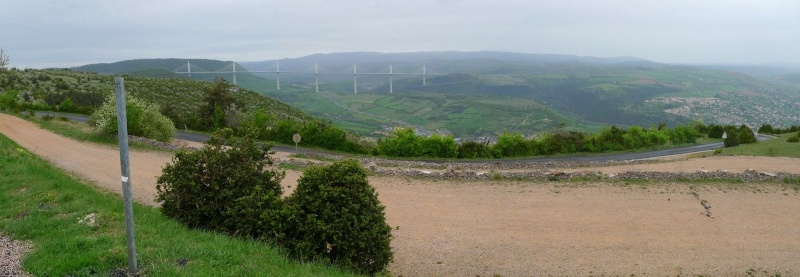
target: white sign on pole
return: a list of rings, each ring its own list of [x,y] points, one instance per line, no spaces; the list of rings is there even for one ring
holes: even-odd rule
[[[297,153],[298,148],[298,144],[301,140],[301,135],[297,133],[296,132],[293,136],[293,140],[295,143],[295,150]]]

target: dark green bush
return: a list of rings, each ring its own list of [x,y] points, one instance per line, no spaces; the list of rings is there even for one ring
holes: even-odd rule
[[[746,125],[741,125],[739,128],[739,143],[742,144],[749,144],[756,143],[757,139],[751,128],[750,128]]]
[[[466,141],[459,144],[458,149],[458,158],[461,159],[489,158],[492,158],[490,148],[487,143],[483,143],[472,141]]]
[[[718,125],[713,124],[708,126],[708,138],[722,138],[722,136],[725,131],[724,127],[720,125]]]
[[[740,144],[739,140],[739,136],[738,132],[726,132],[727,138],[725,138],[724,143],[724,147],[734,147],[739,145]]]
[[[538,146],[538,153],[544,155],[563,154],[580,152],[581,151],[585,151],[584,141],[585,143],[585,133],[579,132],[558,132],[554,133],[550,133],[546,134],[540,139],[536,145]]]
[[[786,139],[788,140],[785,141],[792,143],[800,142],[800,137],[798,136],[792,136]]]
[[[758,130],[759,133],[773,134],[776,132],[771,124],[762,124]]]
[[[434,134],[427,138],[422,138],[420,144],[422,148],[422,152],[424,157],[445,158],[456,158],[458,154],[458,146],[452,136],[442,136]]]
[[[296,190],[284,203],[284,237],[280,242],[288,251],[293,256],[303,260],[316,260],[338,265],[366,275],[384,271],[393,256],[390,246],[391,237],[391,227],[385,222],[384,207],[379,201],[373,187],[368,183],[365,171],[356,160],[337,161],[326,167],[309,167],[299,180]]]
[[[293,136],[296,132],[302,136],[301,146],[311,146],[324,148],[324,149],[363,154],[370,153],[372,149],[360,143],[355,135],[348,133],[342,129],[333,125],[328,122],[310,120],[303,122],[287,119],[277,119],[264,111],[248,112],[236,129],[237,134],[242,135],[248,134],[262,140],[278,142],[293,145]]]
[[[259,146],[248,138],[231,138],[232,133],[231,129],[223,129],[213,134],[202,149],[193,152],[181,151],[176,154],[172,162],[163,168],[163,174],[157,179],[157,201],[162,202],[162,211],[166,216],[174,218],[191,227],[216,230],[237,234],[257,236],[263,233],[272,233],[275,231],[262,228],[271,226],[272,222],[261,223],[264,209],[277,209],[281,195],[280,183],[285,173],[266,169],[274,162],[268,154],[269,146]]]
[[[392,136],[382,139],[378,143],[378,153],[382,155],[393,157],[418,157],[422,156],[422,138],[416,135],[414,130],[411,128],[399,128],[394,131]]]
[[[531,144],[526,141],[522,135],[518,133],[503,132],[498,138],[496,143],[492,147],[493,156],[497,158],[508,157],[512,157],[531,156],[535,154],[534,149]]]

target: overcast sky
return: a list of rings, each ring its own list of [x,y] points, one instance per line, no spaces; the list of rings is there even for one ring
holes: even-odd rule
[[[65,1],[3,0],[0,4],[0,45],[10,57],[11,66],[21,68],[66,67],[139,58],[204,58],[240,61],[252,61],[299,57],[317,53],[360,51],[394,52],[491,50],[543,54],[566,54],[601,57],[632,56],[665,63],[800,63],[800,0],[514,0],[287,0],[279,1],[245,0],[212,1],[200,0],[144,0],[140,1],[88,0]]]

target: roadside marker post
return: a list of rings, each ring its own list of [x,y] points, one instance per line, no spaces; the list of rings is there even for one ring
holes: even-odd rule
[[[116,102],[117,114],[118,131],[120,150],[121,178],[123,193],[124,215],[126,234],[126,238],[128,262],[128,276],[134,276],[138,271],[134,230],[132,199],[130,172],[130,166],[127,125],[125,93],[123,77],[115,77]]]
[[[293,140],[295,143],[295,153],[299,152],[298,151],[298,144],[301,140],[301,135],[299,133],[295,133],[293,136]]]

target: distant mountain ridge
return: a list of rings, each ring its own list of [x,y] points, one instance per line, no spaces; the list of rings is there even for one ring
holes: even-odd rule
[[[192,64],[192,71],[201,72],[206,72],[219,71],[222,69],[231,70],[232,65],[232,61],[226,61],[206,59],[191,59],[169,58],[161,59],[140,59],[128,60],[111,63],[102,63],[85,65],[72,68],[73,70],[108,74],[121,74],[151,69],[160,69],[172,72],[176,69],[181,69],[181,71],[186,71],[188,61]],[[246,71],[243,67],[240,71]]]
[[[721,70],[741,73],[760,78],[773,78],[783,76],[785,75],[800,74],[800,64],[784,64],[774,63],[772,64],[757,64],[753,65],[743,64],[704,64],[692,65],[696,67],[708,68]]]
[[[359,67],[379,63],[387,63],[402,64],[427,62],[433,64],[445,62],[462,61],[488,60],[498,62],[518,62],[548,64],[563,63],[612,64],[627,63],[654,63],[647,60],[628,56],[612,57],[599,57],[553,54],[533,54],[490,51],[443,51],[439,52],[415,52],[393,53],[369,52],[344,52],[338,53],[316,54],[295,58],[246,62],[239,62],[244,66],[254,71],[267,70],[275,70],[275,63],[280,62],[282,66],[306,68],[316,63],[328,67],[341,67],[352,66],[355,62]]]

